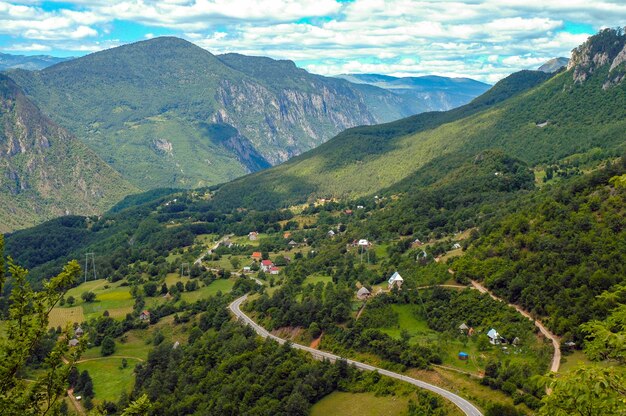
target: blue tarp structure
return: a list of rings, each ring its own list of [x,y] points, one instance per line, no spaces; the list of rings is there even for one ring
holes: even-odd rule
[[[469,358],[469,354],[468,354],[464,352],[460,352],[458,355],[458,358],[461,360],[467,360]]]

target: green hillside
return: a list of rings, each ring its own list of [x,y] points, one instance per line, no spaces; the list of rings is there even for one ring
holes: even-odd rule
[[[7,232],[15,229],[28,227],[57,216],[72,214],[89,215],[106,211],[119,199],[138,190],[122,179],[119,174],[108,166],[89,149],[66,131],[41,114],[39,110],[10,79],[0,75],[0,169],[0,232]]]
[[[393,123],[347,130],[327,143],[276,168],[234,181],[217,190],[215,198],[228,206],[243,203],[248,206],[281,206],[313,200],[318,197],[357,197],[374,194],[426,168],[436,160],[470,158],[487,149],[502,149],[509,155],[520,159],[532,166],[554,163],[575,155],[578,159],[608,157],[623,147],[626,124],[626,82],[607,83],[625,66],[623,62],[611,67],[618,60],[619,47],[611,46],[592,51],[594,55],[606,52],[609,56],[605,63],[594,68],[583,68],[582,63],[545,81],[551,75],[535,72],[515,74],[496,85],[493,89],[466,106],[444,113],[425,113]],[[583,82],[577,74],[581,71],[589,74]],[[623,37],[615,40],[623,46]]]
[[[373,86],[366,91],[346,81],[314,75],[296,67],[292,62],[230,54],[218,57],[182,39],[163,37],[110,49],[58,64],[40,71],[15,70],[9,74],[50,118],[71,131],[124,177],[140,188],[180,187],[191,188],[222,183],[281,162],[319,145],[346,128],[390,120],[413,114],[395,94]]]

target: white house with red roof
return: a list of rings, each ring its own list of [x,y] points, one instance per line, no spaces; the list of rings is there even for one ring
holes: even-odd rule
[[[273,262],[270,260],[262,260],[261,265],[261,269],[265,272],[270,272],[272,267],[274,266]]]

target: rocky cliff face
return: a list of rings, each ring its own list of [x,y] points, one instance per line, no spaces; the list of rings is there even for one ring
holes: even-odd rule
[[[213,123],[227,123],[239,130],[270,163],[275,165],[314,147],[322,143],[338,132],[357,125],[372,124],[376,121],[364,104],[361,96],[355,93],[347,94],[325,85],[316,85],[312,91],[305,91],[287,88],[275,92],[262,84],[245,81],[238,83],[223,79],[217,88],[216,97],[219,107],[212,116]]]
[[[118,200],[135,189],[131,186],[87,148],[75,139],[66,131],[41,114],[36,106],[25,97],[19,88],[9,79],[0,74],[0,232],[6,232],[21,227],[33,225],[42,220],[69,213],[84,214],[94,214],[109,207]]]
[[[393,94],[379,88],[372,93],[360,90],[348,81],[314,75],[296,67],[293,62],[238,55],[216,56],[184,40],[167,37],[128,45],[96,53],[35,72],[15,70],[10,75],[48,116],[78,137],[128,180],[143,189],[162,187],[199,187],[224,182],[271,165],[275,165],[321,144],[346,128],[386,121],[408,115],[403,108],[394,108]],[[237,132],[226,140],[206,133],[208,124],[229,125]],[[207,130],[225,133],[223,128],[214,126]]]
[[[608,73],[604,76],[603,89],[609,88],[622,82],[626,76],[626,36],[622,29],[604,29],[599,33],[591,37],[583,44],[572,51],[572,57],[568,65],[567,69],[573,71],[573,78],[576,83],[580,83],[584,82],[596,72],[605,71]]]

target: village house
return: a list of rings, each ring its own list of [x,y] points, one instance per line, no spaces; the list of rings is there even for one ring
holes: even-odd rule
[[[79,340],[75,338],[73,338],[68,342],[68,346],[71,347],[75,347],[79,345]]]
[[[146,310],[143,310],[139,316],[139,319],[143,321],[151,319],[150,318],[150,312]]]
[[[455,243],[452,247],[452,249],[461,249],[462,247],[459,243]]]
[[[298,243],[293,240],[292,240],[290,241],[289,241],[288,245],[293,248],[298,246]]]
[[[360,288],[357,293],[357,298],[360,300],[365,300],[369,298],[371,294],[371,292],[364,286]]]
[[[490,340],[490,342],[492,345],[496,345],[500,344],[501,340],[501,337],[499,333],[498,333],[493,327],[487,334]]]
[[[258,232],[254,231],[253,231],[248,234],[248,237],[250,241],[254,241],[258,240]]]
[[[417,238],[411,243],[411,247],[414,248],[416,248],[421,246],[424,244]]]
[[[466,323],[461,323],[463,324],[459,325],[459,330],[463,333],[467,333],[465,332],[469,330],[469,328]]]
[[[353,213],[354,212],[350,209],[347,209],[343,212],[347,215],[352,215]]]
[[[251,267],[249,266],[244,266],[243,268],[243,272],[246,273],[250,273],[251,271]]]
[[[272,261],[270,260],[262,260],[261,264],[261,268],[263,272],[270,272],[271,269],[274,265]]]
[[[76,337],[80,337],[84,334],[84,330],[79,326],[75,329],[75,335]]]
[[[231,241],[227,239],[227,240],[222,241],[220,244],[220,246],[228,248],[230,248],[234,245]]]
[[[269,273],[272,275],[278,275],[280,273],[280,269],[279,268],[275,266],[271,266],[269,270]]]
[[[372,244],[366,239],[360,239],[357,244],[361,247],[368,247]]]
[[[262,253],[260,252],[253,252],[251,256],[252,259],[256,261],[258,261],[262,259]]]
[[[335,234],[334,230],[329,230],[327,234],[330,237],[334,237],[335,235]]]
[[[400,289],[403,283],[403,279],[400,274],[397,271],[388,279],[389,289],[392,289],[394,286]]]
[[[291,232],[286,232],[283,234],[283,238],[286,239],[287,239],[291,238],[291,234],[292,236]]]

